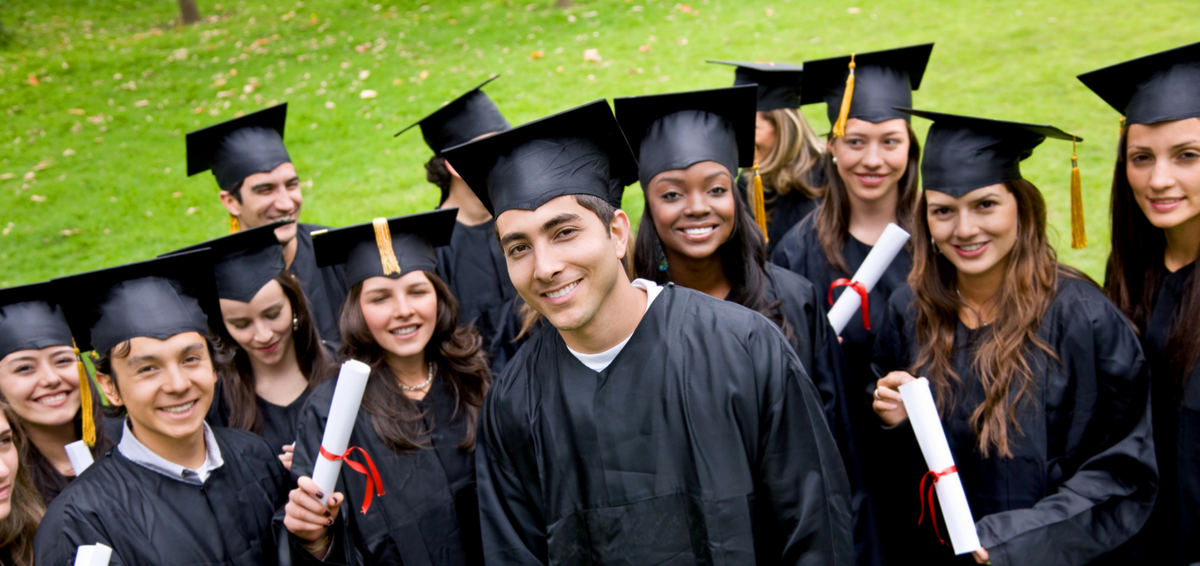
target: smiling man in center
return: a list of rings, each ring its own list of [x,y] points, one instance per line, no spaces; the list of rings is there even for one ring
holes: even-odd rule
[[[850,489],[838,450],[826,424],[820,399],[794,351],[776,325],[758,313],[695,291],[640,279],[630,282],[622,264],[630,232],[630,218],[618,208],[623,188],[637,177],[637,163],[606,102],[598,101],[445,151],[445,155],[496,218],[496,230],[511,279],[522,299],[551,323],[535,333],[505,369],[483,405],[476,456],[485,560],[490,564],[645,563],[852,564]]]

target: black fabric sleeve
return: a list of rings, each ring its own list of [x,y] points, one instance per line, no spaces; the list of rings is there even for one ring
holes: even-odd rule
[[[517,473],[504,447],[505,420],[495,401],[496,395],[489,395],[480,414],[475,455],[481,529],[485,563],[489,565],[525,565],[546,564],[548,555],[546,524],[541,511],[543,507],[536,485],[526,485],[537,480],[537,476],[523,477]],[[514,421],[513,427],[520,425]]]

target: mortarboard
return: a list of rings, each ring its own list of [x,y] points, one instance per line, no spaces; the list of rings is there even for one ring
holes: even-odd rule
[[[435,271],[438,257],[433,249],[448,244],[456,223],[457,207],[391,218],[377,218],[372,222],[314,232],[312,236],[317,267],[344,264],[348,286],[353,286],[369,278],[378,276],[397,277],[414,270]]]
[[[510,209],[534,210],[556,197],[566,195],[592,195],[602,198],[615,207],[619,207],[624,187],[637,178],[637,162],[605,99],[593,102],[487,137],[445,150],[444,154],[494,217]]]
[[[186,136],[188,171],[189,176],[211,169],[221,189],[233,193],[239,189],[245,178],[256,173],[269,172],[280,165],[291,161],[283,141],[287,103],[278,105],[198,130],[189,132]]]
[[[1124,116],[1128,124],[1151,124],[1200,116],[1200,43],[1194,43],[1079,75],[1078,79]]]
[[[1033,150],[1047,138],[1081,142],[1081,138],[1053,126],[1004,121],[909,109],[899,109],[904,113],[925,118],[933,121],[927,136],[921,163],[921,176],[924,190],[934,190],[958,198],[976,189],[1022,178],[1019,166],[1020,162],[1032,155]],[[1086,235],[1083,231],[1082,196],[1079,192],[1078,173],[1073,147],[1072,194],[1072,218],[1073,248],[1086,247]]]
[[[20,350],[34,350],[54,346],[73,346],[72,335],[62,310],[57,304],[52,286],[47,282],[29,285],[0,289],[0,359]]]
[[[801,105],[801,90],[804,66],[769,62],[746,62],[709,60],[706,62],[736,66],[734,86],[757,85],[757,111],[766,111],[789,108],[796,109]]]
[[[843,137],[847,120],[854,118],[876,123],[894,119],[908,119],[907,115],[897,111],[896,107],[912,107],[912,91],[918,90],[934,45],[929,43],[894,49],[835,57],[805,62],[801,104],[825,102],[834,137]]]
[[[218,298],[248,303],[268,283],[287,268],[282,249],[274,229],[294,221],[287,220],[245,230],[161,255],[163,257],[207,248],[211,250],[212,267]]]
[[[465,143],[483,135],[508,130],[511,126],[488,96],[481,89],[499,76],[495,75],[482,83],[413,124],[400,131],[397,136],[414,127],[419,125],[426,144],[436,153],[441,153],[444,149]]]

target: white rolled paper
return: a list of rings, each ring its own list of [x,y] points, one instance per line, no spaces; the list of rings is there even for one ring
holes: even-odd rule
[[[910,234],[895,224],[889,223],[853,277],[852,281],[860,283],[870,292],[910,238]],[[861,305],[861,297],[852,289],[846,288],[829,311],[827,316],[837,335],[841,334],[846,325],[858,311]],[[877,305],[876,308],[885,308],[885,305]]]
[[[82,474],[94,461],[89,447],[81,440],[69,444],[65,446],[66,452],[73,469],[76,477]]]
[[[321,446],[327,452],[340,456],[347,450],[349,440],[357,415],[370,372],[370,366],[355,360],[348,360],[342,364],[332,400],[329,415],[323,435]],[[334,492],[342,466],[342,460],[331,461],[318,453],[315,458],[315,464],[312,478],[324,496],[321,500],[322,504],[326,504],[329,496]]]
[[[955,465],[927,379],[922,377],[899,387],[908,416],[929,470],[936,472],[941,472]],[[958,472],[940,476],[934,485],[953,547],[956,555],[973,552],[981,548],[973,517]],[[931,509],[931,515],[936,513]]]
[[[98,543],[94,545],[86,545],[78,547],[74,563],[74,566],[107,566],[110,562],[112,552],[112,548]]]

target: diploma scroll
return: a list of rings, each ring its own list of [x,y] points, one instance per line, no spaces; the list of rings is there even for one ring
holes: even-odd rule
[[[927,379],[920,378],[899,387],[911,424],[928,467],[934,477],[934,488],[940,503],[955,554],[959,555],[972,552],[981,548],[974,522],[959,475],[957,471]],[[936,530],[936,516],[932,507],[930,511]]]
[[[80,440],[69,444],[65,446],[66,451],[76,477],[82,474],[94,461],[89,448],[84,441]]]
[[[355,360],[349,360],[342,364],[332,401],[321,445],[321,452],[342,455],[347,452],[349,440],[359,409],[370,371],[370,366]],[[328,497],[334,492],[342,466],[342,459],[332,460],[322,456],[316,458],[312,478],[324,496],[321,500],[322,504],[327,504]]]
[[[855,291],[860,286],[865,289],[865,294],[871,291],[910,238],[910,234],[895,224],[889,223],[857,271],[846,289],[830,309],[827,316],[836,334],[840,335],[848,322],[863,304],[863,295]]]
[[[107,566],[110,562],[112,551],[113,549],[103,544],[98,543],[94,545],[86,545],[78,547],[74,563],[74,566]]]

